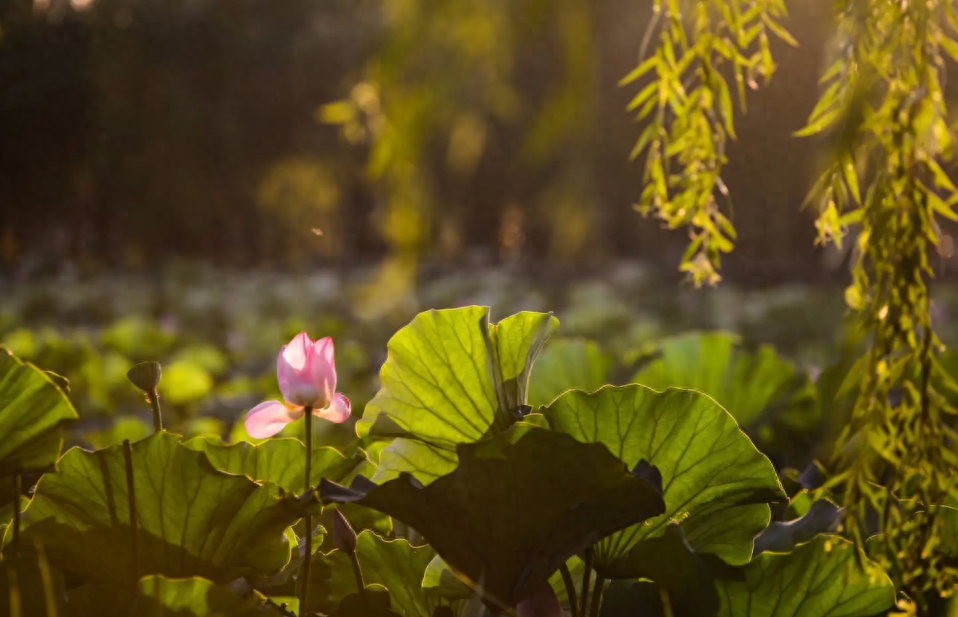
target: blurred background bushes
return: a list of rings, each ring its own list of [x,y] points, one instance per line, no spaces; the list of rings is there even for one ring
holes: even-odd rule
[[[792,0],[787,25],[802,47],[773,44],[780,71],[767,90],[750,94],[748,114],[738,119],[724,178],[732,195],[739,242],[723,268],[723,286],[705,291],[677,285],[676,265],[688,239],[640,216],[630,207],[641,191],[641,165],[628,159],[640,130],[624,110],[636,91],[616,85],[637,62],[652,3],[611,0],[6,0],[0,11],[0,345],[69,380],[70,395],[83,417],[70,442],[102,446],[149,432],[149,407],[124,375],[136,361],[158,360],[164,369],[160,390],[168,426],[179,432],[244,437],[239,419],[254,404],[276,393],[275,358],[279,346],[301,330],[336,337],[339,375],[358,412],[375,392],[388,338],[420,310],[474,304],[491,305],[496,319],[520,310],[556,311],[569,344],[591,340],[597,365],[582,368],[583,379],[631,379],[637,359],[684,330],[731,330],[747,344],[772,343],[802,378],[823,374],[855,345],[841,293],[846,255],[814,248],[813,212],[800,209],[827,145],[793,137],[816,102],[830,21],[828,3]],[[953,344],[958,293],[941,285],[934,308],[944,342]],[[948,276],[954,242],[946,235],[935,267]],[[352,426],[322,428],[347,439]]]
[[[340,265],[377,262],[389,256],[383,280],[402,281],[422,262],[464,263],[546,259],[577,268],[628,255],[672,271],[686,239],[638,216],[630,207],[640,191],[641,166],[627,159],[639,131],[624,110],[634,91],[616,84],[635,64],[651,4],[619,0],[461,0],[7,0],[0,7],[0,268],[19,275],[59,271],[67,262],[81,271],[143,267],[175,257],[198,258],[233,267]],[[827,272],[813,246],[812,213],[799,209],[817,169],[815,142],[792,138],[815,103],[829,25],[827,4],[795,0],[786,24],[803,46],[775,46],[781,71],[768,90],[750,95],[748,115],[737,121],[739,139],[731,148],[726,180],[733,196],[740,242],[725,275],[747,282],[820,278]]]

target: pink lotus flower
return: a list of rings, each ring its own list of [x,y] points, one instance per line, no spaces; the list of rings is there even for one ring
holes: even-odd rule
[[[306,407],[310,407],[314,416],[340,424],[349,417],[351,409],[350,401],[342,394],[336,393],[337,377],[334,359],[334,345],[331,337],[326,337],[313,342],[305,332],[301,332],[287,345],[282,348],[277,358],[277,374],[279,385],[284,401],[266,401],[256,406],[247,414],[245,425],[250,436],[256,438],[267,438],[281,431],[284,426],[303,417]]]

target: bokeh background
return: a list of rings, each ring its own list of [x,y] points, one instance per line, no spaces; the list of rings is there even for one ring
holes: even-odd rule
[[[151,267],[172,257],[198,258],[229,267],[347,265],[377,261],[399,248],[445,264],[516,257],[582,266],[617,257],[635,258],[672,268],[685,241],[682,233],[667,233],[630,210],[640,190],[641,165],[628,159],[639,129],[624,109],[636,90],[616,85],[636,63],[653,3],[630,0],[467,0],[453,3],[417,0],[5,0],[0,11],[0,169],[0,262],[7,271],[60,272],[68,261],[76,269]],[[726,263],[726,275],[743,281],[822,278],[821,256],[814,252],[811,214],[800,207],[817,169],[815,141],[790,137],[804,123],[816,100],[830,22],[827,3],[795,0],[787,24],[802,46],[774,45],[780,73],[767,90],[750,94],[725,176],[733,197],[740,250]],[[320,111],[323,104],[351,99],[355,104]],[[356,111],[345,131],[329,121],[346,119]]]
[[[779,71],[769,88],[748,94],[748,113],[738,118],[725,179],[733,197],[738,246],[723,264],[724,283],[716,289],[692,290],[675,271],[688,236],[639,216],[631,207],[640,190],[641,164],[628,159],[639,129],[624,109],[635,92],[617,83],[636,64],[652,2],[613,0],[4,0],[0,13],[0,344],[66,378],[81,416],[74,442],[105,445],[147,429],[148,407],[124,376],[131,363],[154,358],[165,366],[161,389],[169,425],[186,433],[243,436],[237,420],[251,405],[276,392],[274,365],[277,348],[300,330],[336,337],[341,379],[359,411],[375,390],[387,339],[420,309],[489,304],[498,318],[521,309],[555,311],[564,337],[593,339],[621,359],[663,336],[691,329],[725,329],[739,334],[747,344],[770,343],[800,371],[813,373],[834,359],[850,337],[843,300],[848,254],[814,247],[813,213],[801,207],[827,145],[793,137],[814,105],[831,30],[828,3],[792,0],[787,26],[802,46],[772,45]],[[936,314],[946,341],[954,340],[948,316],[955,303],[947,283],[937,287]],[[950,238],[935,260],[945,282],[953,268]]]

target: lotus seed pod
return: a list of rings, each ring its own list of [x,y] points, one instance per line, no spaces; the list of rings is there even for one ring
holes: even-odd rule
[[[147,361],[133,366],[127,373],[128,378],[136,387],[149,394],[155,391],[161,378],[161,365],[155,361]]]

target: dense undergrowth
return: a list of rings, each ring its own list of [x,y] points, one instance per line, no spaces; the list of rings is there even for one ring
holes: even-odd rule
[[[122,400],[108,388],[104,408],[83,409],[93,388],[86,382],[75,407],[68,398],[70,376],[46,373],[10,354],[0,355],[0,460],[3,543],[1,612],[14,615],[404,615],[408,617],[497,614],[554,615],[625,617],[634,615],[869,616],[892,611],[898,598],[889,576],[841,535],[841,492],[828,486],[828,444],[847,418],[856,395],[852,353],[811,370],[782,358],[772,347],[747,345],[737,336],[722,331],[691,331],[676,336],[628,335],[612,325],[603,341],[560,336],[559,320],[547,313],[521,312],[491,325],[488,308],[476,307],[422,312],[393,336],[372,397],[363,394],[374,359],[346,323],[325,317],[338,342],[332,388],[353,398],[353,417],[343,424],[294,420],[272,439],[251,439],[240,419],[261,394],[278,391],[272,360],[261,371],[236,397],[231,417],[210,417],[200,401],[223,397],[236,385],[235,356],[208,342],[178,348],[177,335],[143,318],[90,334],[87,362],[114,352],[116,390],[144,412],[140,420],[122,415]],[[177,400],[178,370],[197,380],[189,361],[212,375],[194,400]],[[7,332],[7,341],[44,341],[28,351],[38,360],[57,345],[23,325]],[[131,359],[114,347],[125,327],[134,359],[153,352],[169,363],[139,365],[126,382]],[[943,504],[947,526],[940,550],[958,560],[958,522]],[[273,324],[270,355],[299,323]],[[164,430],[156,431],[143,393],[163,406]],[[290,405],[289,385],[281,353],[279,392]],[[77,446],[61,452],[61,435]],[[865,548],[878,548],[882,537],[874,535]],[[575,332],[577,306],[568,311]]]

